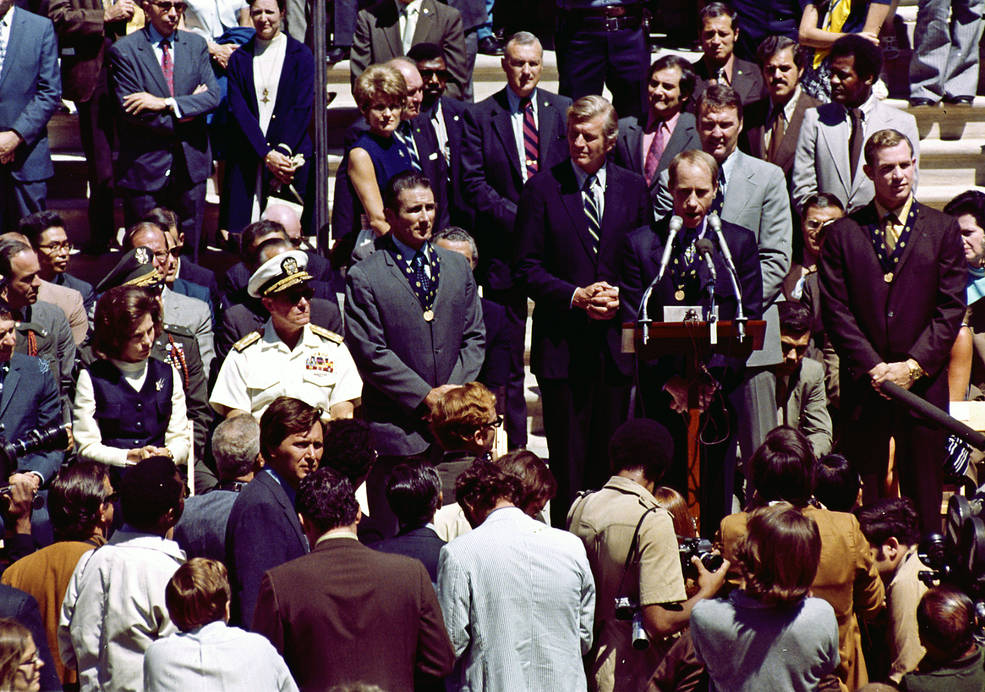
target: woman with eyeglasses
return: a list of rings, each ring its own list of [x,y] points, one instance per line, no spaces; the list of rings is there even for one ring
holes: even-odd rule
[[[18,692],[38,692],[41,688],[41,672],[44,666],[44,662],[39,655],[38,649],[29,630],[16,620],[5,618],[0,620],[0,690]]]
[[[282,31],[286,0],[250,0],[249,13],[256,36],[230,55],[227,69],[229,105],[234,129],[228,154],[220,227],[238,235],[246,225],[259,219],[271,194],[297,203],[293,190],[304,200],[308,199],[310,162],[313,157],[313,146],[308,133],[314,99],[314,60],[309,48]]]
[[[97,302],[92,346],[98,359],[79,373],[73,410],[73,432],[79,458],[119,467],[132,466],[150,457],[167,455],[179,465],[186,463],[191,445],[182,378],[172,365],[151,357],[151,348],[162,327],[162,305],[152,290],[136,286],[119,286],[106,291]]]
[[[389,225],[384,217],[382,191],[393,176],[412,168],[410,156],[405,146],[394,134],[400,123],[407,96],[406,82],[400,71],[390,65],[371,65],[356,79],[352,94],[369,129],[361,135],[346,153],[347,171],[353,191],[357,208],[353,218],[359,219],[363,215],[360,233],[356,241],[357,246],[389,232]]]

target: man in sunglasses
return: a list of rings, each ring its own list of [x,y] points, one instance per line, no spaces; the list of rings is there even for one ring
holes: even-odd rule
[[[180,218],[180,228],[188,240],[184,250],[194,261],[204,244],[201,229],[204,212],[206,180],[211,171],[212,159],[205,116],[219,105],[220,96],[204,38],[177,29],[186,4],[167,0],[145,0],[141,4],[147,19],[146,27],[115,42],[110,51],[111,72],[115,95],[121,106],[119,129],[120,149],[118,159],[120,174],[117,184],[124,201],[125,219],[129,227],[155,206],[164,206],[175,211]]]
[[[342,337],[333,331],[311,324],[311,303],[313,293],[307,268],[307,254],[298,250],[288,250],[267,259],[252,275],[248,287],[249,296],[260,299],[270,316],[261,329],[250,333],[234,344],[220,370],[209,402],[219,414],[228,417],[246,412],[259,419],[270,403],[280,396],[290,396],[322,409],[323,420],[352,417],[355,405],[361,394],[362,381]]]

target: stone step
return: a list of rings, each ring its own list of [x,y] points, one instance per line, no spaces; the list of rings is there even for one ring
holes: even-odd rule
[[[975,189],[985,194],[985,186],[973,185],[935,184],[927,184],[921,179],[916,195],[917,199],[924,204],[940,210],[952,199],[960,193],[970,189]]]

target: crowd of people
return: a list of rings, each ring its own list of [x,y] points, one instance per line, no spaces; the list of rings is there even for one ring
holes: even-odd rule
[[[982,395],[985,192],[961,192],[941,212],[918,201],[919,137],[915,116],[884,101],[889,2],[769,3],[772,23],[756,2],[706,3],[697,14],[698,59],[650,50],[646,6],[628,1],[558,0],[554,35],[561,93],[543,89],[544,42],[506,2],[410,0],[333,3],[331,60],[347,56],[360,120],[345,132],[343,157],[332,185],[331,248],[306,249],[316,197],[311,124],[315,86],[310,7],[295,0],[0,3],[0,436],[29,445],[3,448],[0,690],[853,690],[866,688],[985,690],[985,660],[974,603],[949,585],[928,583],[917,547],[922,534],[939,530],[943,484],[964,474],[970,450],[896,401],[901,388],[940,408]],[[970,106],[976,92],[982,7],[921,1],[911,67],[911,108]],[[75,104],[87,166],[89,235],[82,250],[114,265],[90,283],[71,273],[75,230],[44,201],[53,168],[45,126],[65,96]],[[239,255],[224,272],[206,269],[205,189],[214,174],[221,199],[218,242]],[[529,318],[529,367],[537,381],[548,459],[526,450],[529,420],[524,382]],[[503,88],[473,104],[476,53],[502,54]],[[118,241],[113,208],[121,200],[126,228]]]

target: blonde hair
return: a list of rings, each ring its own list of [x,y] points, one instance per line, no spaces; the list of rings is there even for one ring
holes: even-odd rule
[[[405,79],[399,70],[389,65],[377,64],[368,67],[356,80],[352,90],[353,96],[361,112],[365,113],[375,102],[381,101],[387,104],[402,107],[405,103],[407,96],[407,87]]]
[[[180,630],[187,632],[212,622],[225,619],[226,607],[230,599],[230,588],[227,569],[223,563],[208,558],[193,558],[178,568],[168,583],[165,593],[165,600],[171,619]]]
[[[581,123],[592,119],[600,115],[604,117],[603,130],[607,143],[614,143],[618,135],[618,117],[614,108],[610,102],[601,96],[597,95],[588,95],[578,99],[571,104],[567,111],[567,121],[569,126],[573,123]]]
[[[482,384],[477,382],[472,382],[448,391],[437,403],[431,413],[431,430],[443,448],[449,450],[458,448],[469,440],[476,430],[488,423],[488,415],[490,411],[495,412],[496,399],[492,392]]]

